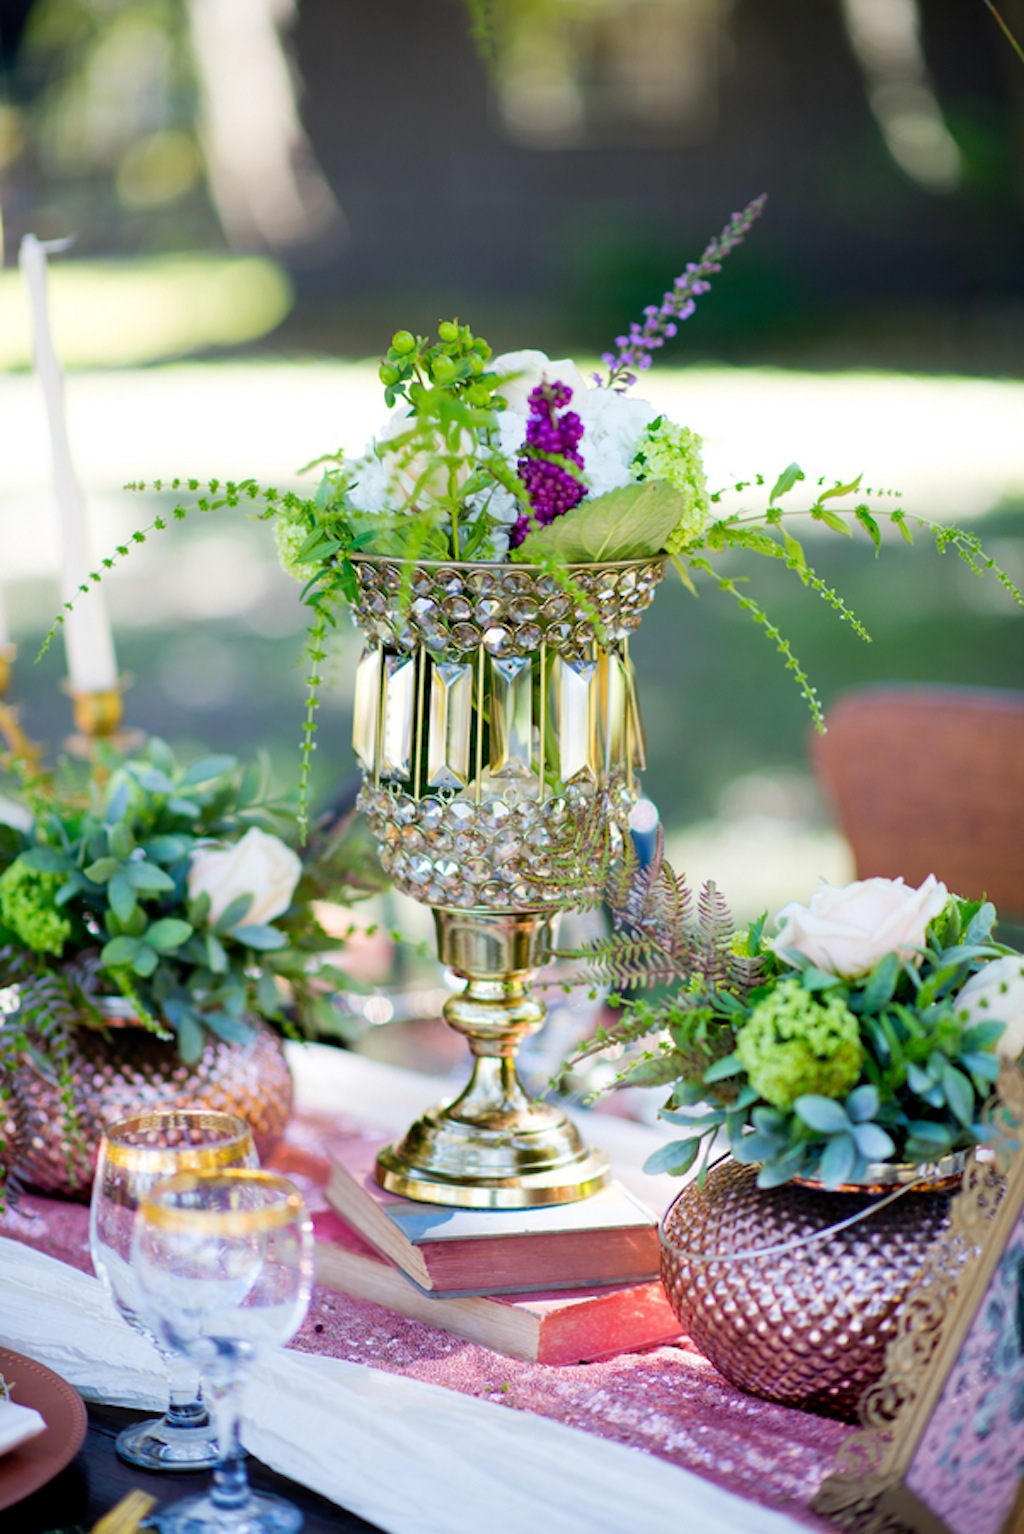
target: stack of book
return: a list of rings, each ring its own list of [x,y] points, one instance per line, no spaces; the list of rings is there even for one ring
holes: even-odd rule
[[[318,1282],[487,1346],[509,1356],[551,1364],[579,1363],[676,1339],[681,1331],[659,1279],[659,1238],[655,1214],[617,1183],[576,1204],[517,1211],[458,1210],[409,1201],[383,1191],[372,1176],[376,1153],[384,1142],[355,1138],[334,1145],[325,1191],[329,1207],[315,1214]]]

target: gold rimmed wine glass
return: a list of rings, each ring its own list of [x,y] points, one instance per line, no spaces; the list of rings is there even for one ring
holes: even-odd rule
[[[132,1241],[132,1265],[146,1321],[166,1347],[186,1356],[202,1373],[215,1419],[219,1456],[210,1493],[185,1499],[159,1512],[154,1521],[163,1534],[291,1534],[301,1526],[302,1514],[289,1502],[250,1490],[239,1435],[240,1393],[246,1370],[261,1353],[287,1342],[299,1327],[310,1297],[313,1262],[312,1221],[295,1185],[274,1173],[233,1170],[176,1176],[153,1186],[138,1206]]]
[[[94,1268],[126,1321],[153,1342],[162,1355],[169,1378],[169,1406],[163,1417],[146,1420],[124,1430],[115,1441],[120,1458],[147,1469],[188,1470],[208,1468],[217,1462],[210,1416],[201,1398],[199,1372],[193,1364],[165,1346],[140,1318],[136,1280],[130,1262],[132,1230],[138,1203],[158,1180],[183,1172],[217,1171],[231,1167],[250,1169],[258,1167],[258,1157],[248,1125],[239,1116],[211,1110],[187,1109],[143,1112],[107,1126],[100,1145],[90,1210],[90,1246]]]

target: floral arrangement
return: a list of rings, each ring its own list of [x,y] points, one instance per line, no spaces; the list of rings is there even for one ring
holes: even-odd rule
[[[760,1163],[758,1184],[768,1188],[800,1176],[834,1187],[864,1180],[872,1163],[931,1163],[981,1142],[988,1132],[981,1116],[1004,1057],[1016,1059],[1024,1049],[1024,956],[993,940],[994,907],[959,899],[931,875],[917,890],[898,880],[872,878],[836,888],[824,884],[805,905],[793,903],[778,913],[771,937],[763,917],[737,932],[714,885],[705,885],[698,900],[658,855],[647,870],[622,875],[613,935],[588,953],[596,972],[619,988],[664,985],[661,996],[628,999],[616,1023],[599,1031],[571,1063],[622,1045],[635,1050],[618,1083],[671,1088],[660,1115],[681,1132],[648,1160],[647,1170],[682,1175],[702,1156],[700,1177],[723,1142],[743,1164]],[[654,1034],[658,1048],[634,1048]]]
[[[345,941],[323,928],[320,901],[348,901],[381,885],[379,870],[342,827],[317,834],[303,859],[277,833],[295,824],[291,807],[268,798],[264,770],[218,754],[182,766],[164,742],[152,738],[137,756],[107,756],[85,781],[26,783],[27,814],[19,825],[0,822],[0,987],[0,1078],[40,1042],[59,1067],[61,1042],[73,1028],[109,1028],[112,998],[137,1022],[175,1043],[186,1062],[198,1059],[209,1032],[231,1041],[247,1037],[254,1015],[286,1029],[330,1036],[342,1030],[330,993],[352,984],[334,960]]]
[[[799,685],[819,729],[823,727],[819,702],[800,661],[740,578],[718,568],[720,558],[735,551],[780,560],[865,638],[869,637],[842,600],[813,570],[792,527],[798,515],[847,536],[858,526],[879,549],[885,520],[910,542],[912,522],[929,529],[940,551],[953,548],[978,575],[989,569],[1023,606],[1024,594],[982,549],[975,535],[874,503],[883,492],[862,491],[860,477],[828,485],[822,479],[809,506],[783,508],[782,501],[806,476],[794,462],[773,480],[765,507],[725,509],[728,496],[749,490],[748,482],[708,492],[699,436],[629,392],[639,375],[691,315],[724,260],[743,240],[765,206],[761,196],[733,217],[655,305],[650,305],[603,357],[604,371],[585,381],[574,364],[530,349],[494,357],[489,343],[456,319],[441,322],[436,341],[397,330],[378,370],[390,416],[362,453],[351,461],[339,452],[314,461],[322,476],[313,495],[279,491],[253,481],[158,480],[131,485],[132,490],[191,492],[192,502],[174,506],[171,522],[196,511],[251,505],[273,522],[282,562],[303,584],[303,601],[310,607],[308,701],[305,721],[300,821],[304,816],[325,640],[340,611],[360,598],[353,558],[364,554],[410,561],[523,561],[542,566],[588,611],[585,595],[573,582],[574,565],[667,556],[689,588],[705,576],[763,628]],[[159,515],[102,563],[106,570],[170,522]],[[64,618],[61,614],[44,642],[44,650]]]

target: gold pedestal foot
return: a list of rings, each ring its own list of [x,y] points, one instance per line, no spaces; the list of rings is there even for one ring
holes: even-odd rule
[[[531,1100],[517,1077],[514,1057],[522,1039],[541,1027],[546,1009],[529,992],[535,971],[550,957],[553,917],[550,912],[501,912],[434,908],[440,961],[468,981],[465,991],[451,998],[444,1007],[445,1021],[465,1035],[475,1059],[471,1080],[457,1100],[430,1109],[417,1120],[399,1143],[385,1148],[377,1158],[377,1179],[386,1190],[428,1203],[471,1208],[521,1208],[571,1202],[590,1196],[607,1183],[611,1172],[605,1155],[587,1148],[561,1108]]]

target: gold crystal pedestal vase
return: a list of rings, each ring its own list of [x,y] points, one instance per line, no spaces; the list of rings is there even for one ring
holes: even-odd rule
[[[356,676],[354,744],[365,778],[359,800],[379,845],[383,865],[399,889],[434,909],[441,961],[466,981],[466,989],[445,1005],[446,1020],[466,1037],[475,1065],[469,1085],[457,1100],[430,1110],[378,1158],[377,1175],[385,1189],[427,1202],[475,1208],[513,1208],[575,1201],[598,1191],[610,1174],[604,1157],[588,1149],[560,1108],[532,1100],[517,1077],[515,1059],[520,1041],[543,1025],[544,1008],[531,992],[532,978],[548,957],[559,912],[600,898],[601,850],[624,833],[645,751],[628,642],[664,573],[660,559],[570,567],[559,575],[528,565],[410,563],[364,556],[354,558],[361,588],[355,614],[367,642]]]

